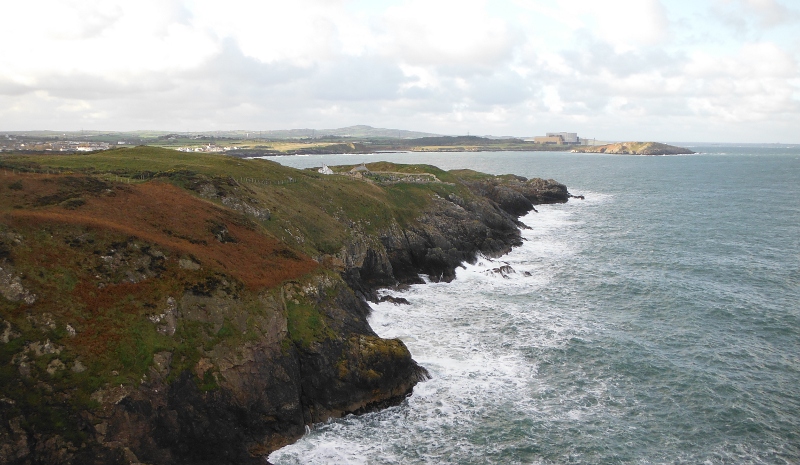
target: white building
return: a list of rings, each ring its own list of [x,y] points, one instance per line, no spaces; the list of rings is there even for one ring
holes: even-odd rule
[[[548,137],[558,137],[560,136],[563,140],[563,144],[580,144],[580,139],[576,133],[560,132],[549,132],[545,134]]]

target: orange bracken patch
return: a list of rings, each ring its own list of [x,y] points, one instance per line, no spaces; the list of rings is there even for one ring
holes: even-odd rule
[[[239,279],[250,288],[273,287],[286,280],[297,278],[315,269],[319,265],[307,256],[294,251],[279,241],[265,234],[239,214],[193,196],[169,183],[149,182],[115,189],[112,195],[82,196],[85,203],[72,210],[57,206],[20,210],[6,211],[4,222],[70,224],[103,230],[109,230],[156,244],[168,250],[191,257],[205,267],[218,270]],[[222,243],[219,239],[220,228],[225,230]],[[29,181],[46,181],[30,176]]]

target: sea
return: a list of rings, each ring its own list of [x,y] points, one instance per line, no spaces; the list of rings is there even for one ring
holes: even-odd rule
[[[446,169],[468,168],[484,172],[556,179],[586,199],[539,207],[522,219],[524,243],[507,255],[463,265],[453,282],[420,284],[403,291],[381,291],[408,300],[410,305],[372,304],[371,326],[381,337],[403,339],[416,361],[428,369],[433,378],[416,386],[412,395],[394,408],[313,425],[302,439],[269,455],[275,465],[304,464],[800,464],[800,145],[686,145],[698,154],[681,156],[630,156],[552,152],[411,153],[269,157],[280,163],[298,168],[388,160],[403,163],[426,163]],[[492,270],[507,264],[515,271],[503,276]]]

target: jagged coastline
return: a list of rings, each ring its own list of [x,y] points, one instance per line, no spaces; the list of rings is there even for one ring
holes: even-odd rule
[[[107,463],[190,464],[263,463],[263,456],[303,435],[307,425],[346,414],[363,412],[401,402],[428,373],[413,360],[402,341],[380,339],[368,325],[369,301],[376,301],[378,288],[420,282],[420,273],[435,281],[451,281],[459,264],[476,260],[477,255],[500,256],[521,243],[519,217],[543,203],[566,202],[570,196],[565,186],[555,181],[396,165],[369,165],[377,171],[433,171],[437,182],[381,184],[370,180],[335,179],[265,163],[244,166],[291,181],[266,180],[249,184],[234,175],[214,176],[186,171],[149,171],[150,180],[137,184],[113,182],[94,173],[52,173],[40,159],[35,166],[16,161],[0,180],[5,202],[0,233],[0,260],[2,387],[0,391],[0,461],[11,464],[48,463]],[[289,214],[310,202],[304,198],[292,204],[286,193],[318,188],[310,198],[330,199],[326,218],[311,210],[291,220]],[[176,218],[176,204],[192,212],[192,218]],[[311,228],[325,221],[328,228],[315,235]],[[110,321],[98,326],[110,314],[121,321]],[[52,263],[41,262],[43,252]]]
[[[696,153],[686,148],[655,142],[623,142],[597,146],[584,146],[573,149],[572,152],[579,153],[599,153],[629,155],[673,155],[692,154]]]

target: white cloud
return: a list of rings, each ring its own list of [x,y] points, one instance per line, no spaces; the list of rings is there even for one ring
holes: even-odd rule
[[[118,81],[124,86],[137,81],[149,72],[168,72],[192,67],[218,50],[218,44],[207,34],[185,23],[185,13],[176,2],[145,0],[134,3],[119,1],[80,1],[48,2],[40,0],[28,2],[15,2],[3,17],[20,19],[6,22],[0,31],[0,68],[7,79],[22,85],[37,88],[38,83],[53,76],[98,76],[105,80]]]
[[[709,9],[709,17],[727,28],[734,34],[737,40],[762,40],[766,37],[783,32],[787,32],[791,35],[797,37],[796,33],[792,34],[788,29],[800,27],[800,5],[774,0],[712,0]]]
[[[733,2],[737,4],[745,10],[745,14],[756,16],[761,26],[767,27],[771,27],[782,24],[796,21],[800,18],[796,10],[791,10],[781,3],[776,0],[733,0]],[[727,0],[727,2],[731,2],[732,0]]]
[[[794,58],[775,44],[767,42],[745,44],[733,55],[719,55],[702,52],[695,53],[687,64],[686,71],[689,76],[697,78],[716,77],[721,77],[729,79],[754,78],[789,78],[797,76],[798,66]]]
[[[234,39],[244,54],[264,62],[276,62],[283,61],[302,66],[312,66],[317,62],[335,57],[347,47],[350,51],[362,49],[371,42],[369,28],[356,21],[345,9],[342,1],[310,0],[294,0],[289,2],[236,0],[221,2],[214,0],[198,0],[191,2],[194,26],[212,31],[217,37]]]
[[[560,16],[568,22],[578,21],[584,27],[591,30],[595,35],[613,46],[618,52],[631,50],[646,46],[658,45],[668,37],[669,25],[665,8],[659,0],[639,0],[635,1],[623,0],[561,0],[559,4],[560,10]]]
[[[687,95],[689,104],[697,113],[715,116],[727,121],[765,121],[800,112],[800,102],[793,96],[798,90],[796,78],[799,74],[798,65],[793,57],[772,43],[744,44],[736,54],[725,56],[714,56],[702,53],[696,53],[686,67],[686,76],[694,79],[695,89],[691,94]]]
[[[407,65],[428,66],[443,66],[453,65],[471,67],[485,67],[498,65],[511,58],[514,46],[514,34],[503,20],[489,16],[485,9],[486,0],[409,0],[399,5],[388,8],[383,18],[386,34],[382,37],[381,44],[388,55]]]
[[[794,139],[800,122],[800,38],[787,27],[796,19],[796,8],[781,0],[702,0],[691,8],[657,0],[626,1],[554,0],[399,0],[381,3],[350,2],[345,0],[250,1],[176,0],[33,0],[0,4],[0,16],[13,19],[0,28],[0,130],[46,128],[166,129],[185,130],[250,128],[329,127],[360,123],[448,133],[490,133],[528,135],[554,129],[584,131],[599,138],[662,138],[679,127],[687,136],[674,135],[672,139],[690,139],[695,127],[713,127],[719,141],[730,135],[784,132]],[[704,14],[713,10],[721,14],[715,20]]]

